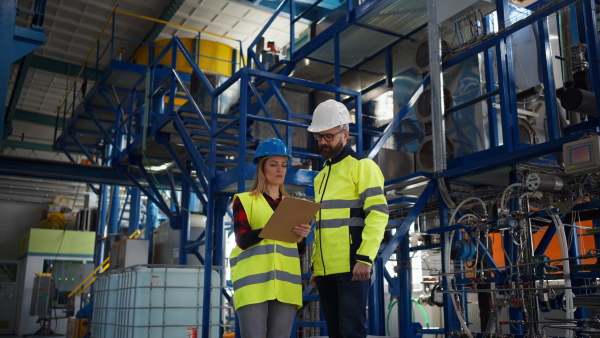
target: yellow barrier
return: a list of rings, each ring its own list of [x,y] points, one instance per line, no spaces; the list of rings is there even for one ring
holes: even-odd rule
[[[97,276],[92,279],[85,287],[81,288],[82,286],[100,270],[99,274],[100,274],[106,271],[110,265],[109,262],[111,257],[107,257],[104,261],[73,290],[68,296],[70,299],[76,292],[79,297],[83,292],[85,290],[97,279]],[[146,227],[140,231],[139,229],[133,233],[127,238],[133,239],[137,239],[146,231]],[[41,275],[43,274],[38,274]]]
[[[98,277],[97,276],[93,276],[95,277],[84,287],[77,293],[77,296],[79,296],[92,284],[96,281]],[[110,266],[110,264],[106,264],[102,270],[100,271],[100,275],[101,274],[107,270]]]
[[[110,257],[107,257],[102,263],[101,265],[100,265],[85,279],[68,295],[68,298],[71,298],[83,284],[85,284],[98,270],[102,268],[103,265],[108,264],[109,260],[110,262]],[[84,290],[88,287],[84,288],[82,289]]]
[[[146,228],[143,228],[141,231],[137,230],[138,231],[140,232],[135,236],[132,238],[137,239],[146,231]]]

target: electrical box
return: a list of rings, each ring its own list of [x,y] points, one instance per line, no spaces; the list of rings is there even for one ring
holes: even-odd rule
[[[80,277],[80,267],[83,263],[80,261],[70,261],[56,260],[52,262],[53,266],[53,273],[55,284],[54,304],[54,308],[60,308],[69,310],[68,314],[74,311],[75,303],[74,305],[75,297],[68,298],[68,296],[77,286],[82,280]]]
[[[145,239],[133,239],[127,238],[115,243],[111,244],[110,253],[110,269],[120,269],[136,265],[143,265],[148,264],[149,240]]]
[[[563,149],[565,172],[568,174],[583,174],[600,170],[600,135],[594,134],[590,136],[579,140],[564,144]]]
[[[49,274],[39,274],[35,277],[32,292],[32,297],[30,311],[30,316],[40,316],[44,317],[50,315],[52,303],[55,291],[54,277]]]

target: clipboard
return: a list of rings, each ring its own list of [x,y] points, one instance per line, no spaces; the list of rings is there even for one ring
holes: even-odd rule
[[[274,213],[259,233],[259,237],[268,239],[272,239],[292,243],[296,243],[299,236],[292,231],[295,226],[301,224],[309,224],[312,219],[321,207],[321,204],[301,199],[290,197],[285,197],[280,203]]]

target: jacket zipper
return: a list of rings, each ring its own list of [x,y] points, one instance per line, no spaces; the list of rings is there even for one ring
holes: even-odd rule
[[[324,271],[323,274],[326,275],[326,269],[324,261],[324,256],[323,252],[322,241],[323,233],[321,227],[322,215],[321,210],[323,209],[319,209],[319,216],[318,229],[320,230],[319,235],[319,244],[321,256],[321,259]],[[329,170],[325,182],[325,186],[322,192],[321,197],[320,203],[322,203],[324,198],[324,194],[325,194],[331,172],[331,161],[329,160],[325,162],[327,163],[325,164],[329,166]],[[321,189],[323,185],[323,181],[322,180],[321,186],[319,190],[319,193],[321,193]]]

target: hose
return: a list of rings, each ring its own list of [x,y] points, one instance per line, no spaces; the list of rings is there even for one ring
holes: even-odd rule
[[[398,300],[394,300],[389,303],[388,308],[388,313],[386,322],[387,334],[389,336],[391,336],[391,333],[389,325],[390,323],[390,318],[392,310],[394,305],[398,303]],[[413,299],[411,299],[412,302],[418,305],[424,318],[426,326],[429,330],[430,327],[429,320],[425,310],[423,306],[417,300]],[[413,322],[414,320],[414,312],[413,314]]]
[[[450,259],[451,241],[454,234],[454,229],[453,231],[447,232],[444,237],[444,270],[449,273],[450,270]],[[467,325],[464,317],[458,308],[457,302],[453,298],[452,303],[451,301],[455,313],[458,318],[462,328],[465,333],[469,338],[473,338],[473,336]],[[459,204],[454,210],[449,220],[448,224],[452,225],[457,214],[461,207],[471,200],[473,200],[481,203],[485,211],[487,211],[487,207],[485,203],[482,199],[476,197],[472,197],[466,199]],[[444,277],[449,288],[452,292],[452,276],[447,275]],[[463,216],[461,220],[465,217]]]
[[[573,295],[571,287],[570,266],[569,260],[563,261],[563,272],[565,287],[565,307],[567,319],[573,319],[574,312]],[[551,215],[554,224],[557,230],[557,234],[559,239],[560,247],[562,256],[565,258],[569,257],[568,250],[568,244],[563,224],[558,214],[554,213],[550,213],[550,210],[548,210]],[[573,336],[572,331],[568,330],[566,332],[566,338],[570,338]]]
[[[516,183],[509,185],[504,191],[502,194],[500,206],[500,211],[503,212],[504,212],[504,203],[507,192],[514,187],[521,187],[524,185],[521,183]]]

